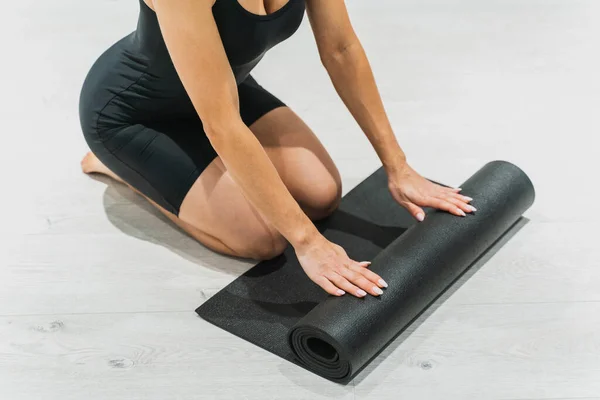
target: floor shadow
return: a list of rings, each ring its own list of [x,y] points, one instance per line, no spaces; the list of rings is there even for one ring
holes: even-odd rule
[[[258,263],[254,260],[234,257],[215,252],[194,239],[176,225],[145,199],[125,185],[118,183],[103,175],[93,174],[89,177],[107,185],[103,197],[104,209],[109,220],[114,226],[127,235],[165,247],[187,260],[217,271],[226,273],[232,276],[240,276]],[[339,209],[329,217],[315,223],[318,229],[322,232],[330,228],[349,235],[368,240],[376,247],[382,249],[403,233],[410,224],[403,221],[388,226],[371,222]],[[254,271],[259,272],[263,267],[277,260],[262,262],[260,267]],[[348,255],[352,253],[351,249],[347,249]]]
[[[127,235],[162,246],[189,261],[232,276],[239,276],[257,263],[253,260],[239,258],[217,253],[195,240],[171,221],[143,197],[134,192],[128,187],[103,176],[91,176],[97,180],[107,184],[103,197],[104,209],[109,220],[114,226]]]
[[[321,233],[329,230],[333,230],[366,240],[381,249],[385,248],[394,240],[404,233],[411,224],[412,221],[391,223],[390,225],[381,225],[357,216],[345,211],[338,209],[329,217],[320,221],[315,224]],[[398,204],[398,212],[403,211]]]
[[[127,235],[165,247],[187,260],[217,271],[226,273],[232,276],[240,276],[257,264],[256,260],[235,257],[215,252],[194,239],[176,225],[145,199],[125,185],[115,182],[111,179],[102,175],[89,175],[94,179],[107,185],[103,197],[104,208],[109,221],[117,228]],[[403,223],[387,226],[374,223],[338,209],[329,217],[316,222],[317,229],[322,232],[332,228],[337,231],[370,241],[375,247],[382,249],[403,233],[410,224]],[[258,264],[262,267],[253,269],[253,273],[259,273],[272,264],[280,264],[276,258]],[[286,252],[290,256],[290,251],[291,245]],[[353,249],[347,249],[350,256]]]

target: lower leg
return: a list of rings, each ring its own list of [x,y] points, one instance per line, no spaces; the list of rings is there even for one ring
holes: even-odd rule
[[[84,157],[81,162],[82,171],[87,174],[96,173],[102,174],[110,177],[121,183],[125,184],[135,192],[144,197],[176,225],[193,238],[212,250],[224,254],[237,257],[244,257],[244,255],[237,252],[228,246],[216,237],[208,234],[196,228],[191,224],[184,221],[155,202],[124,181],[107,167],[97,158],[95,154],[90,151]]]
[[[137,192],[143,196],[176,225],[194,239],[214,251],[227,255],[237,257],[245,258],[247,256],[237,252],[228,246],[216,237],[200,230],[168,211],[152,200],[134,189]]]

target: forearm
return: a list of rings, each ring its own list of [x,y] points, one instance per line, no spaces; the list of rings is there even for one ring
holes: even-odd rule
[[[395,169],[406,161],[406,156],[397,141],[386,113],[375,80],[372,70],[361,43],[357,39],[350,45],[345,47],[344,51],[339,51],[328,56],[322,57],[322,61],[338,94],[373,146],[384,167],[388,173],[393,173]]]
[[[320,234],[312,222],[305,214],[282,181],[277,171],[261,144],[247,127],[240,121],[209,135],[211,142],[233,179],[240,187],[253,206],[296,248],[308,243]]]

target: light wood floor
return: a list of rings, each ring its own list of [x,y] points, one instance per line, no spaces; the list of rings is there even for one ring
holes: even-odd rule
[[[0,83],[3,143],[0,147],[0,363],[0,399],[152,399],[512,399],[600,399],[600,266],[598,188],[600,129],[600,2],[593,0],[347,0],[351,16],[371,60],[387,108],[400,141],[416,169],[431,178],[457,185],[490,159],[507,159],[525,168],[537,186],[537,202],[526,215],[529,220],[492,258],[472,272],[406,334],[389,347],[360,377],[346,387],[326,381],[204,322],[192,312],[200,303],[250,267],[251,263],[219,256],[188,238],[122,185],[82,175],[78,164],[86,149],[78,124],[77,103],[80,86],[87,71],[100,52],[136,27],[137,1],[23,0],[2,3]],[[372,149],[338,99],[318,59],[307,21],[295,36],[266,56],[254,76],[296,110],[320,136],[341,170],[346,192],[380,165]]]

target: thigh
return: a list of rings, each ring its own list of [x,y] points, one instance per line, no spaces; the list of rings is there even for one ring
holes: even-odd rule
[[[238,88],[241,117],[261,143],[291,194],[311,217],[318,218],[328,214],[337,204],[341,197],[342,185],[339,172],[330,156],[318,138],[301,118],[275,96],[249,76]]]
[[[283,106],[272,110],[258,119],[250,127],[265,149],[291,194],[311,219],[319,219],[329,214],[336,207],[341,197],[341,181],[339,173],[331,158],[319,140],[300,118],[287,107]],[[180,217],[182,222],[193,228],[187,228],[187,232],[199,231],[194,235],[201,241],[214,249],[204,237],[217,239],[235,254],[246,254],[262,250],[269,254],[275,254],[285,247],[286,242],[268,220],[252,206],[225,167],[221,159],[217,157],[206,169],[194,184],[186,196],[181,207]]]
[[[130,186],[172,214],[178,216],[185,196],[202,172],[217,156],[198,122],[185,120],[174,120],[167,122],[162,122],[130,125],[97,135],[87,134],[86,139],[91,149],[101,162]]]
[[[204,245],[218,252],[239,256],[259,259],[270,258],[284,250],[287,242],[251,205],[231,177],[198,124],[192,121],[180,122],[174,120],[166,123],[147,125],[131,125],[112,133],[101,140],[92,135],[86,135],[90,148],[103,164],[135,191],[142,195],[177,225]]]
[[[281,178],[292,195],[304,209],[316,211],[321,210],[329,211],[336,206],[340,199],[342,190],[342,184],[340,174],[333,160],[317,136],[297,114],[288,107],[281,107],[273,110],[256,121],[250,128],[262,145],[278,171]]]
[[[248,201],[243,192],[227,170],[220,157],[217,157],[202,173],[188,192],[181,207],[178,224],[194,237],[212,249],[234,255],[260,259],[269,258],[282,252],[287,245],[287,241],[267,219]]]
[[[285,240],[263,216],[250,204],[217,155],[203,131],[198,119],[188,121],[171,121],[149,125],[131,125],[101,141],[95,139],[87,140],[92,150],[108,168],[155,205],[175,223],[201,242],[214,250],[235,255],[271,256],[283,250],[286,244]],[[329,155],[316,136],[294,112],[250,78],[239,87],[241,117],[264,147],[290,192],[311,218],[316,219],[329,213],[341,196],[341,182],[339,173]]]

